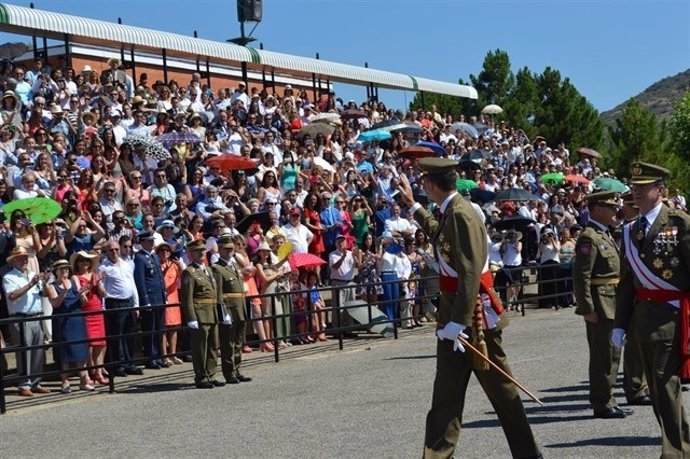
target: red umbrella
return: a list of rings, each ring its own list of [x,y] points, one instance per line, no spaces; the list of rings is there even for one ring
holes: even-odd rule
[[[588,179],[580,175],[575,175],[571,174],[565,176],[563,180],[574,183],[587,184],[591,183]]]
[[[301,268],[312,268],[320,266],[327,262],[315,255],[308,253],[292,253],[288,258],[291,268],[294,270]]]
[[[210,167],[214,166],[219,168],[225,172],[235,170],[246,170],[255,169],[259,166],[252,160],[245,157],[228,154],[225,154],[220,156],[215,156],[206,160],[206,164]]]
[[[399,154],[402,157],[412,157],[417,159],[427,157],[431,157],[435,156],[435,152],[430,148],[422,146],[415,145],[406,148],[400,151]]]

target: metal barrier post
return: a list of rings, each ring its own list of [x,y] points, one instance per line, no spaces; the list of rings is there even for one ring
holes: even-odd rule
[[[271,314],[271,319],[273,335],[274,351],[274,359],[277,364],[280,360],[279,353],[279,344],[276,333],[277,329],[277,323],[275,311],[276,311],[275,306],[275,295],[271,295],[271,307],[272,305]]]
[[[5,414],[6,412],[5,384],[4,378],[5,376],[5,365],[6,361],[5,354],[5,349],[0,349],[0,414]]]
[[[333,299],[337,297],[337,307],[334,312],[335,312],[334,316],[336,324],[336,327],[339,344],[339,350],[344,350],[343,339],[343,334],[341,318],[341,313],[340,296],[338,295],[338,291],[335,286],[331,286],[331,293],[332,305],[333,303]]]

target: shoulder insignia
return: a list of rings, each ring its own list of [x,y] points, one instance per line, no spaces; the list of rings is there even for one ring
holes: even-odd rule
[[[585,255],[589,255],[591,251],[591,243],[589,242],[582,242],[584,243],[580,244],[579,249],[580,254]]]

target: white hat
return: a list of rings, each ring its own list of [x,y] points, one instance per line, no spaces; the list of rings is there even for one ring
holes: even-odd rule
[[[88,65],[84,65],[81,71],[81,73],[91,72],[92,70],[92,68]]]

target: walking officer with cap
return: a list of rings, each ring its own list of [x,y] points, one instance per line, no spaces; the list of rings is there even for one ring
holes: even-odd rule
[[[522,401],[515,385],[494,370],[474,370],[472,357],[467,353],[459,338],[474,339],[484,334],[488,358],[510,375],[505,353],[502,348],[501,330],[506,321],[500,317],[502,309],[493,291],[486,283],[483,273],[488,272],[487,237],[485,228],[471,205],[457,193],[456,184],[458,161],[444,158],[424,158],[419,160],[419,166],[424,174],[423,187],[429,199],[438,204],[442,215],[439,221],[414,200],[412,190],[405,176],[401,176],[401,197],[410,207],[415,219],[431,238],[440,268],[440,301],[438,312],[437,364],[431,409],[427,415],[424,454],[424,458],[447,458],[453,456],[460,433],[465,394],[473,370],[494,408],[504,429],[513,458],[537,458],[541,457],[528,422]],[[477,300],[486,296],[492,297],[488,307]],[[481,327],[475,327],[478,316]]]
[[[615,227],[619,204],[617,193],[612,191],[603,191],[591,194],[587,197],[590,214],[589,223],[577,240],[573,268],[573,286],[577,304],[576,314],[584,317],[590,356],[589,361],[589,375],[590,391],[589,398],[595,417],[609,419],[624,418],[633,411],[618,406],[613,393],[621,357],[621,349],[614,346],[609,342],[615,315],[615,291],[620,279],[620,260],[617,246],[610,232],[610,228]]]
[[[233,258],[234,246],[234,238],[230,235],[223,235],[218,241],[219,260],[213,265],[212,270],[217,286],[218,302],[223,305],[224,318],[219,325],[219,333],[222,371],[226,382],[232,384],[251,381],[250,377],[245,376],[240,372],[246,327],[245,295],[243,278]]]
[[[217,360],[216,348],[217,344],[217,328],[218,320],[217,305],[218,297],[216,281],[208,268],[204,266],[203,261],[206,250],[206,243],[203,238],[187,243],[186,250],[190,263],[182,273],[181,283],[180,300],[191,335],[191,349],[196,388],[209,389],[222,386],[226,384],[215,379]]]
[[[662,201],[667,189],[666,181],[670,174],[669,170],[652,164],[637,162],[632,164],[632,176],[631,181],[634,203],[639,209],[639,218],[625,226],[623,231],[621,280],[617,290],[615,324],[611,338],[612,343],[619,348],[626,343],[626,334],[633,328],[636,333],[644,370],[646,375],[655,414],[662,430],[662,458],[690,456],[690,431],[683,406],[681,380],[690,377],[689,333],[690,297],[690,216],[680,211],[667,208]]]

